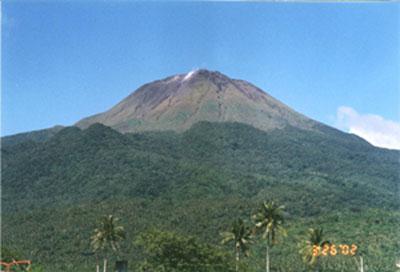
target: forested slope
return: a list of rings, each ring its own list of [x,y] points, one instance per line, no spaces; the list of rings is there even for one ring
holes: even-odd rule
[[[73,127],[64,128],[45,142],[26,141],[2,147],[2,226],[3,244],[40,263],[59,271],[72,271],[72,267],[86,267],[85,260],[91,261],[81,253],[89,251],[89,237],[100,215],[111,213],[120,217],[128,232],[128,238],[123,247],[123,255],[135,264],[144,257],[131,242],[141,233],[151,228],[174,231],[186,235],[194,235],[204,242],[216,245],[220,242],[219,232],[225,229],[238,217],[249,218],[249,214],[264,200],[273,199],[286,205],[289,232],[293,234],[281,246],[274,249],[278,259],[275,265],[289,272],[294,264],[301,265],[296,242],[308,228],[318,225],[324,226],[333,239],[356,243],[362,247],[372,266],[382,268],[373,271],[390,271],[395,253],[399,248],[395,240],[398,211],[399,152],[376,148],[359,138],[321,125],[317,132],[290,127],[266,132],[240,123],[221,123],[199,122],[183,133],[167,132],[148,132],[125,135],[98,123],[84,130]],[[262,256],[257,249],[248,261],[250,269],[262,261]]]

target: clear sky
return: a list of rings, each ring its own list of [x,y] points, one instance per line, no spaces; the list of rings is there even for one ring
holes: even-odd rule
[[[83,1],[2,1],[2,135],[6,135],[50,127],[57,124],[70,125],[82,118],[108,109],[144,83],[178,73],[185,73],[196,68],[217,70],[231,77],[250,81],[296,110],[318,121],[358,134],[362,129],[377,137],[391,135],[390,141],[400,144],[399,87],[400,57],[399,53],[400,3],[343,3],[309,4],[305,3],[183,2]]]

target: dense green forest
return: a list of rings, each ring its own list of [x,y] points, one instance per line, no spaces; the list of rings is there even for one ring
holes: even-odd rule
[[[118,258],[127,260],[133,272],[162,259],[150,245],[171,246],[182,249],[191,248],[198,261],[212,263],[221,270],[199,270],[194,262],[191,266],[167,267],[167,271],[235,271],[235,252],[231,244],[222,245],[220,233],[229,229],[233,222],[239,218],[251,226],[251,216],[265,200],[274,200],[285,205],[285,227],[288,233],[271,250],[271,271],[308,271],[299,251],[309,228],[324,228],[325,239],[336,244],[356,244],[368,270],[379,272],[392,271],[400,250],[398,225],[399,211],[398,191],[399,179],[399,152],[376,148],[359,138],[321,125],[318,131],[309,131],[289,127],[266,132],[240,123],[218,123],[200,122],[184,133],[166,132],[154,132],[123,134],[97,123],[84,131],[74,127],[65,128],[54,134],[41,134],[40,140],[24,137],[17,141],[8,140],[2,147],[2,241],[4,249],[22,258],[28,258],[47,271],[94,271],[96,259],[91,253],[90,238],[100,218],[111,213],[119,218],[126,231],[126,237],[117,256],[112,253],[111,262]],[[240,260],[240,271],[264,271],[264,244],[260,241],[250,246],[250,255]],[[321,261],[321,271],[356,271],[355,257],[346,256],[324,257]],[[181,258],[193,261],[192,255]]]

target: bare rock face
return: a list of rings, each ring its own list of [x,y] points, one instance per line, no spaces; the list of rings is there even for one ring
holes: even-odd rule
[[[218,72],[203,70],[196,70],[188,73],[172,76],[143,85],[108,111],[82,119],[76,125],[84,129],[94,123],[101,123],[122,132],[152,131],[167,130],[183,131],[189,128],[195,123],[200,121],[223,122],[238,122],[248,124],[266,131],[289,125],[304,129],[313,129],[318,123],[298,113],[250,83],[243,80],[232,79]]]

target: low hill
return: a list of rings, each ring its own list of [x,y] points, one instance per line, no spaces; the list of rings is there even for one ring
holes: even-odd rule
[[[31,141],[34,142],[43,142],[47,140],[53,136],[62,129],[63,129],[63,126],[54,126],[54,127],[46,129],[20,133],[8,136],[2,137],[1,140],[1,145],[2,147],[6,147],[22,143]]]

